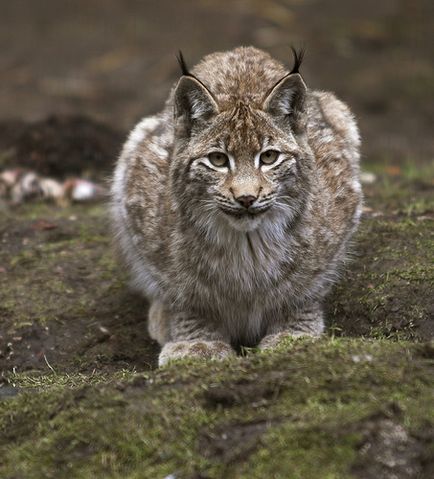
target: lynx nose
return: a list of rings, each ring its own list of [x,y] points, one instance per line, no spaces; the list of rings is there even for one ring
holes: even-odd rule
[[[238,197],[235,200],[247,209],[248,208],[256,201],[257,197],[256,197],[252,195],[242,195]]]

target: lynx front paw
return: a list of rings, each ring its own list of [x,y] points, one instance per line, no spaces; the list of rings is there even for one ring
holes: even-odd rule
[[[220,360],[235,354],[230,345],[222,341],[205,341],[195,340],[193,341],[185,341],[169,342],[164,345],[159,356],[159,366],[162,366],[171,361],[190,357],[190,358],[213,359]]]

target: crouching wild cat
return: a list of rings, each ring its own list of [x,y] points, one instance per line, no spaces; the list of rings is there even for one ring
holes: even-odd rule
[[[263,51],[243,47],[227,52],[207,55],[190,73],[180,55],[182,76],[172,90],[162,112],[142,120],[130,134],[117,165],[112,185],[112,220],[117,245],[131,274],[133,283],[150,301],[149,332],[162,346],[159,363],[186,356],[222,358],[232,354],[238,345],[271,347],[286,335],[320,335],[324,328],[322,302],[336,278],[336,271],[344,260],[348,242],[359,221],[362,197],[359,179],[359,134],[354,118],[347,107],[332,94],[308,89],[299,72],[302,55],[294,50],[294,65],[290,71]]]

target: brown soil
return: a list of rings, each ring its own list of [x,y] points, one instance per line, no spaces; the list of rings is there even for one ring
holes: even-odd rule
[[[0,124],[0,150],[4,152],[0,164],[1,169],[18,167],[27,168],[37,172],[41,175],[62,179],[73,176],[84,176],[90,178],[99,179],[107,177],[111,172],[125,136],[124,134],[108,126],[91,119],[81,116],[51,116],[47,119],[31,123],[3,120]]]

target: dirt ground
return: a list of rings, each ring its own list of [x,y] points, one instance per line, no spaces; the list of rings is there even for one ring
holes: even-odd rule
[[[146,334],[146,301],[128,291],[127,278],[112,255],[105,204],[59,206],[38,202],[14,206],[0,202],[0,475],[5,478],[74,477],[158,477],[195,478],[244,477],[303,478],[427,478],[433,475],[432,343],[434,336],[434,169],[433,165],[434,7],[429,0],[344,1],[286,0],[186,1],[90,0],[1,2],[0,41],[6,46],[0,53],[0,169],[21,165],[61,179],[79,175],[105,183],[127,132],[142,115],[158,111],[179,71],[174,55],[181,49],[191,65],[210,52],[248,43],[267,50],[282,61],[289,61],[289,44],[307,46],[303,73],[309,87],[333,90],[350,105],[358,117],[363,140],[363,171],[373,173],[375,181],[364,186],[366,198],[364,215],[346,271],[327,302],[328,337],[318,343],[296,342],[266,356],[253,352],[231,364],[189,364],[154,372],[159,348]]]

